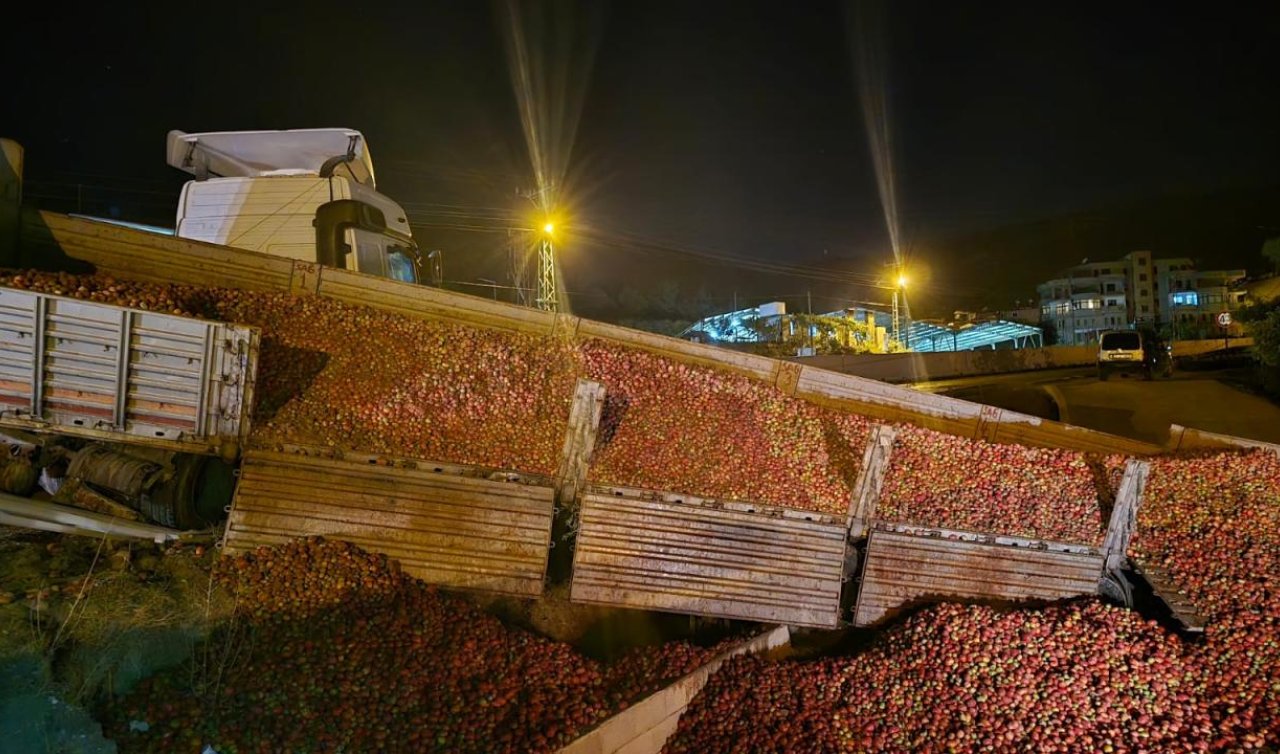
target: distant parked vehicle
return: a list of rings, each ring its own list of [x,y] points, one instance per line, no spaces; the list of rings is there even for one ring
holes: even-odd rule
[[[1167,376],[1172,373],[1171,349],[1153,331],[1111,331],[1102,334],[1097,360],[1099,380],[1106,381],[1112,373],[1138,373],[1145,380],[1151,380],[1157,372]]]

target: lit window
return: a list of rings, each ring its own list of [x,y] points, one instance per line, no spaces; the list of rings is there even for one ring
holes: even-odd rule
[[[1199,297],[1197,291],[1183,291],[1173,293],[1171,298],[1174,306],[1199,306]]]

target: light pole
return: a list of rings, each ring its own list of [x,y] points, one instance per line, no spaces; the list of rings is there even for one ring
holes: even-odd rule
[[[905,305],[905,289],[907,282],[907,277],[901,271],[896,278],[892,296],[892,323],[893,339],[905,348],[909,346],[909,342],[904,341],[900,310],[900,293]]]
[[[543,224],[536,240],[538,251],[538,274],[535,297],[535,306],[541,310],[555,312],[559,310],[557,270],[554,245],[555,222],[552,209],[555,205],[554,196],[554,186],[547,185],[535,191],[521,192],[517,189],[517,194],[527,199],[543,212]]]
[[[554,235],[555,227],[554,222],[547,220],[543,226],[541,236],[539,240],[539,269],[536,304],[539,309],[552,312],[557,312],[559,308],[556,263],[554,251]]]

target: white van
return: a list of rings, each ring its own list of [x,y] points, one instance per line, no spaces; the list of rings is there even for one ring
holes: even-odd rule
[[[197,177],[184,185],[178,207],[175,234],[182,237],[337,267],[407,282],[418,282],[420,258],[403,208],[376,190],[372,163],[362,135],[357,130],[321,129],[197,133],[169,132],[167,147],[167,163]]]
[[[1140,372],[1145,380],[1152,380],[1152,370],[1143,335],[1137,331],[1126,330],[1104,332],[1100,338],[1097,362],[1099,379],[1105,381],[1113,372]]]

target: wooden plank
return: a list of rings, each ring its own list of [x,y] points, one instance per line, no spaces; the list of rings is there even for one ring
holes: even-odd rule
[[[42,247],[55,246],[69,258],[89,264],[99,271],[123,278],[150,282],[233,287],[254,290],[288,290],[292,271],[292,260],[251,251],[156,234],[134,229],[48,212],[24,215],[23,236],[23,252],[44,259],[47,266],[50,255],[36,252]],[[32,259],[33,266],[41,266],[38,259]]]
[[[863,463],[852,493],[850,507],[851,520],[850,535],[852,539],[863,539],[867,534],[869,525],[875,514],[876,505],[878,501],[896,437],[896,431],[892,426],[878,425],[872,431],[864,455]]]
[[[1171,423],[1169,443],[1166,447],[1171,451],[1265,449],[1280,455],[1280,444],[1276,444],[1207,431]]]
[[[680,716],[725,660],[737,655],[749,653],[764,653],[789,644],[791,635],[784,625],[764,632],[717,655],[703,666],[609,718],[571,743],[559,750],[559,754],[658,754],[675,729]]]
[[[965,538],[928,537],[914,531],[875,527],[870,534],[854,616],[855,626],[871,626],[882,622],[908,607],[923,602],[942,600],[989,601],[1055,600],[1096,592],[1103,572],[1104,559],[1100,550],[1044,542],[1042,547]]]
[[[365,305],[407,316],[446,320],[477,326],[550,335],[556,328],[556,314],[464,294],[400,282],[339,269],[325,268],[321,276],[318,294],[352,304]]]
[[[1041,419],[1000,409],[998,422],[991,433],[990,441],[1005,444],[1019,444],[1041,447],[1060,448],[1091,453],[1150,456],[1162,453],[1163,449],[1158,445],[1046,419]]]
[[[560,464],[556,477],[556,498],[559,505],[567,507],[575,505],[580,491],[585,488],[588,471],[594,450],[605,399],[605,388],[601,383],[579,379],[576,386],[563,445]]]
[[[1132,535],[1136,528],[1136,519],[1149,474],[1150,466],[1148,462],[1129,459],[1119,487],[1102,548],[1106,559],[1105,566],[1107,572],[1118,574],[1127,561],[1127,551]]]
[[[633,348],[651,352],[682,363],[725,370],[742,374],[776,385],[779,373],[788,362],[655,334],[609,324],[583,319],[577,325],[576,334],[579,338],[597,338]]]
[[[633,608],[802,625],[834,627],[838,622],[847,528],[845,519],[824,522],[779,517],[693,502],[678,503],[662,497],[620,497],[592,487],[583,497],[571,586],[572,601]]]
[[[337,454],[255,451],[246,454],[226,531],[224,551],[234,553],[266,544],[279,544],[299,536],[321,536],[348,541],[399,560],[407,572],[430,583],[530,597],[541,595],[548,558],[554,502],[550,480],[499,474],[478,467],[461,470],[431,462]]]

